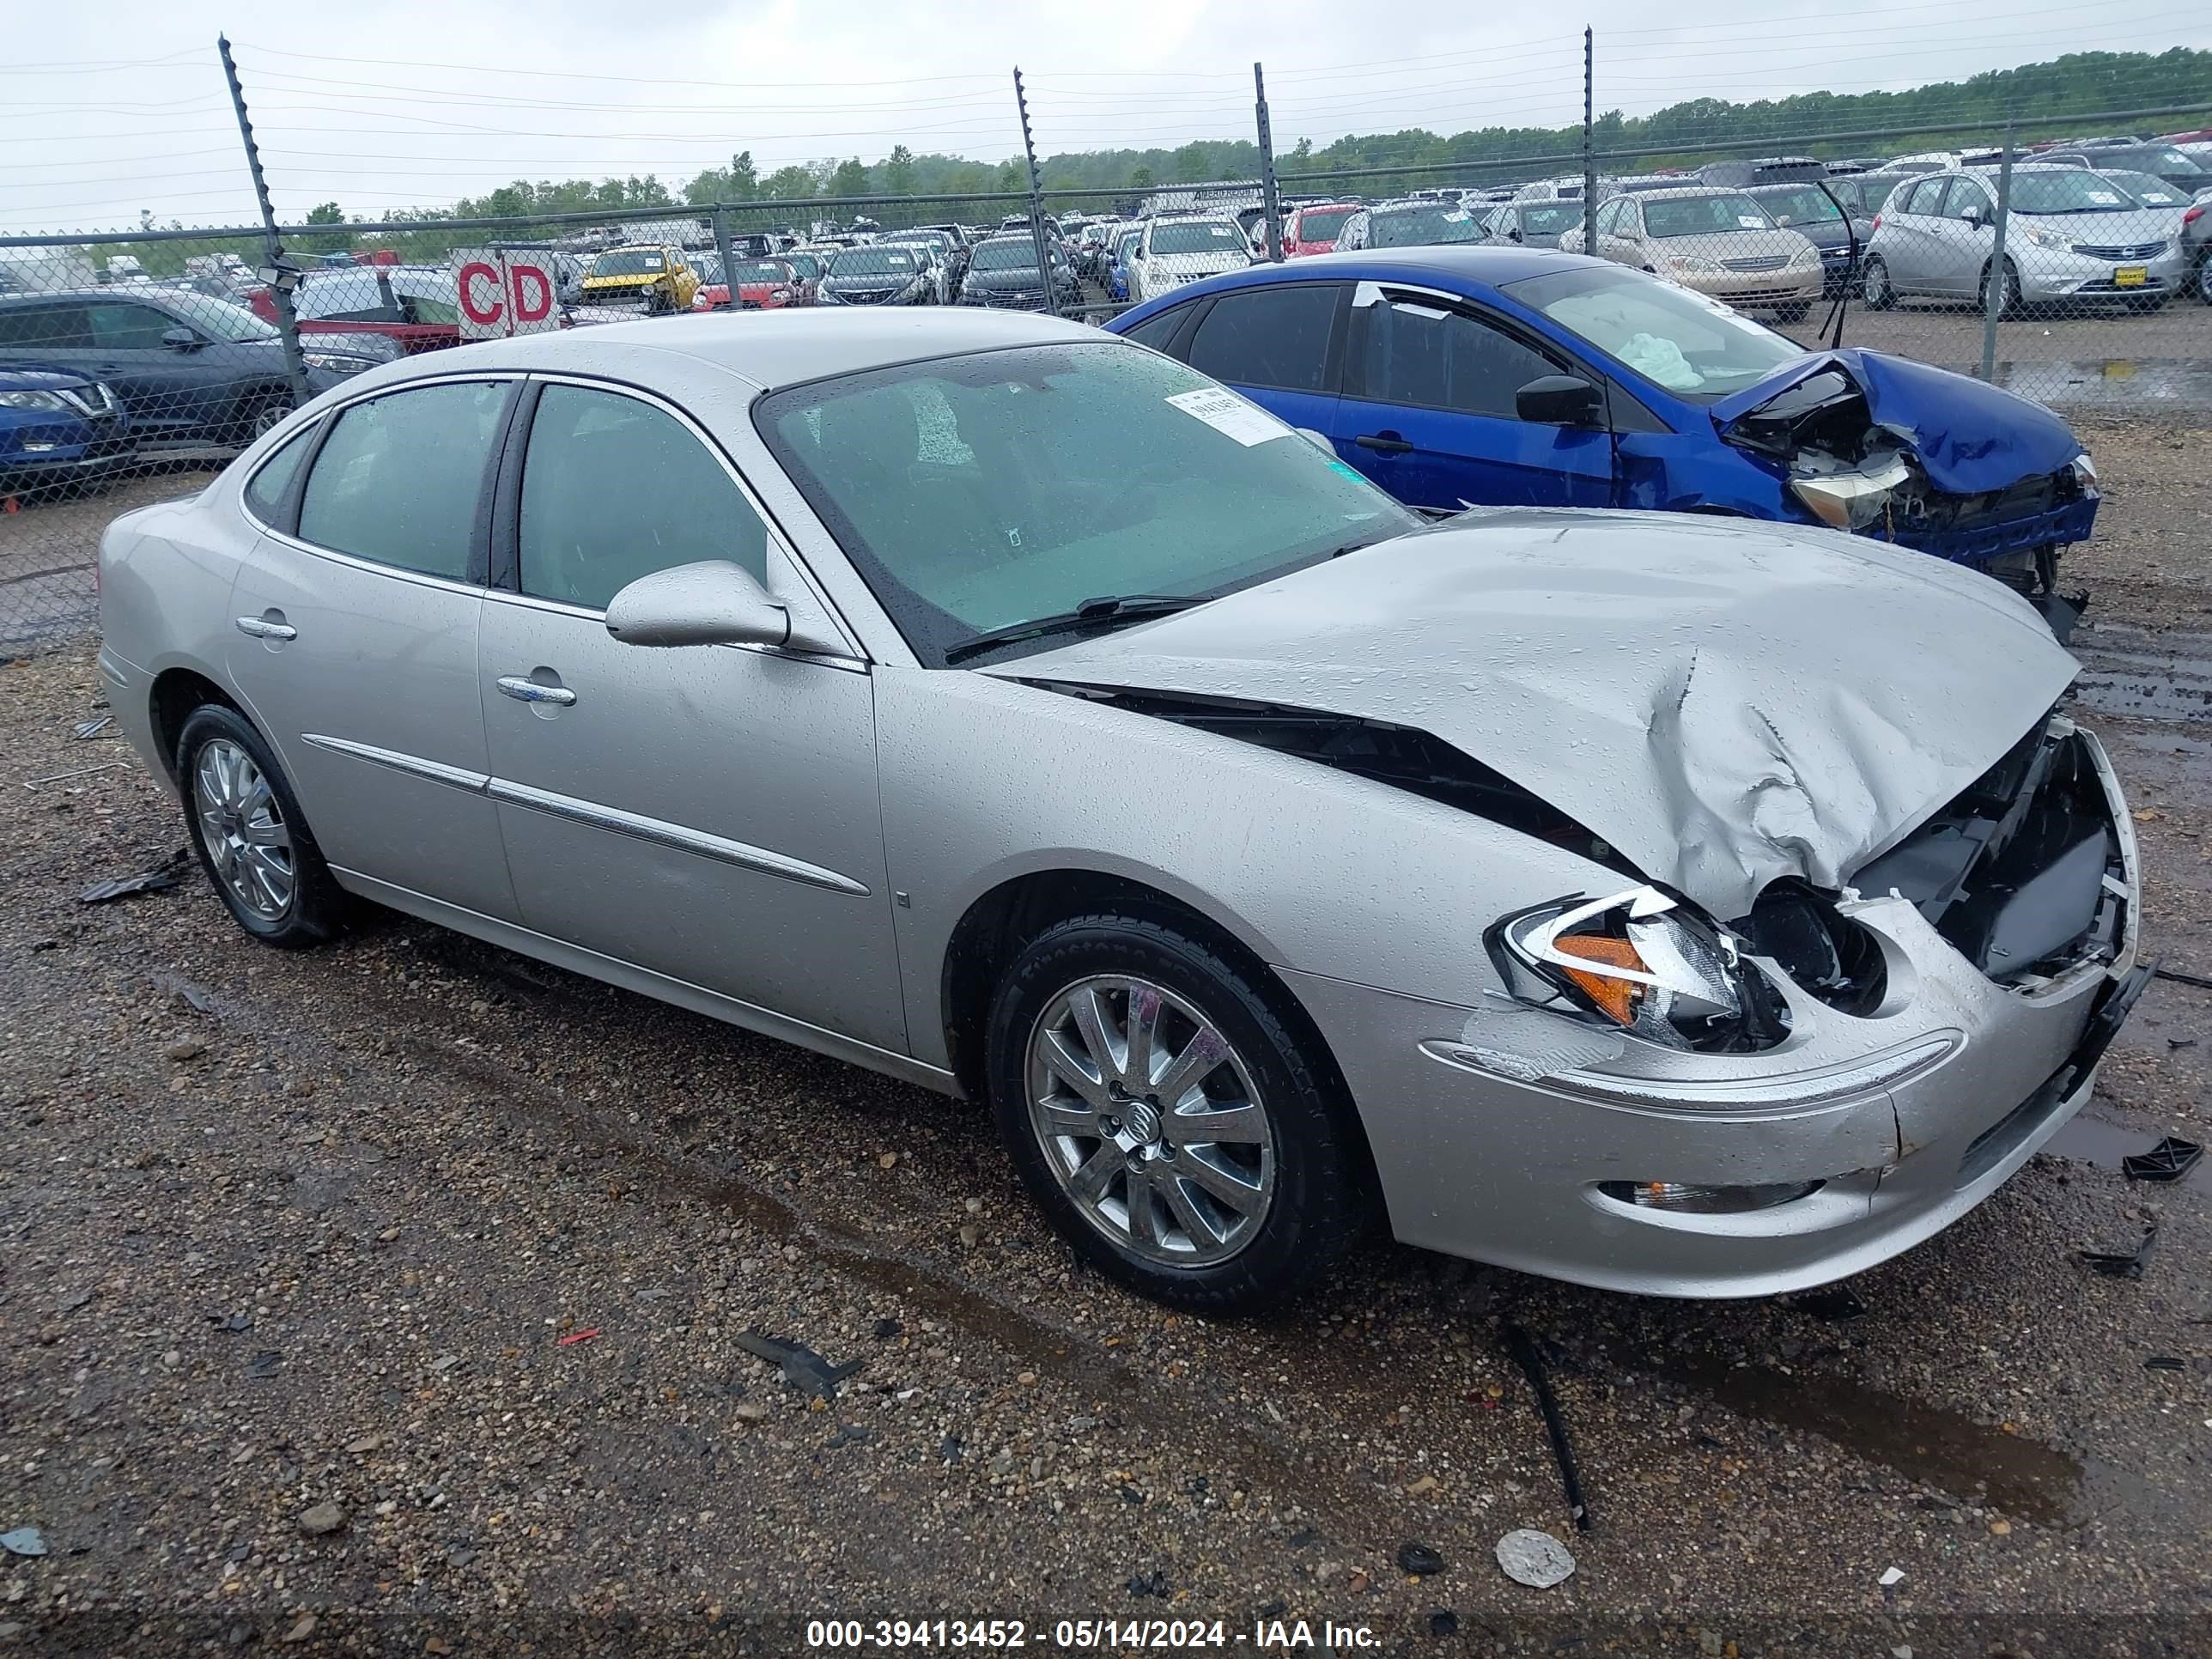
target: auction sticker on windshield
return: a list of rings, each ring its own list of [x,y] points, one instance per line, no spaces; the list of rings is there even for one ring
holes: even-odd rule
[[[1265,411],[1229,391],[1218,388],[1206,388],[1167,397],[1166,402],[1248,447],[1289,434],[1291,429]]]

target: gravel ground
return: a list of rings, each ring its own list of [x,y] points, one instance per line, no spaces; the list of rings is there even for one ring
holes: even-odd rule
[[[1376,1243],[1298,1306],[1260,1322],[1180,1319],[1082,1273],[1026,1205],[974,1109],[376,911],[335,949],[287,957],[248,944],[190,867],[175,890],[87,908],[86,884],[160,865],[185,844],[176,801],[111,739],[70,740],[99,694],[82,647],[0,667],[0,1529],[37,1528],[49,1554],[0,1558],[0,1652],[160,1655],[259,1644],[295,1651],[637,1653],[797,1650],[809,1618],[1026,1620],[1029,1645],[1054,1647],[1057,1620],[1219,1620],[1225,1646],[1256,1646],[1255,1620],[1333,1620],[1389,1650],[2028,1655],[2212,1650],[2212,1320],[2204,1174],[2179,1189],[2130,1187],[2109,1162],[2166,1132],[2203,1140],[2212,992],[2157,981],[2106,1065],[2097,1117],[1946,1235],[1852,1283],[1862,1316],[1814,1303],[1673,1304],[1572,1289]],[[2210,433],[2093,433],[2111,497],[2099,542],[2075,564],[2113,626],[2203,625],[2209,595],[2200,485]],[[2212,977],[2212,775],[2202,725],[2102,722],[2139,807],[2148,951]],[[1503,1345],[1508,1323],[1533,1334],[1571,1427],[1597,1529],[1571,1528],[1529,1387]],[[1542,1592],[1506,1580],[1491,1549],[1514,1527],[1550,1530],[1574,1553],[1576,1576]],[[740,1344],[749,1331],[795,1340],[860,1369],[817,1402]],[[2140,1283],[2087,1273],[2075,1252],[2130,1245],[2154,1219],[2160,1240]],[[1433,1576],[1398,1570],[1408,1541],[1443,1558]]]

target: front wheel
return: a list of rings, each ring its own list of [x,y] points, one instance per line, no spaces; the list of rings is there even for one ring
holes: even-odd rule
[[[178,739],[177,762],[191,842],[217,894],[244,932],[265,943],[289,949],[319,945],[335,936],[342,926],[345,901],[320,854],[281,769],[258,731],[234,709],[208,703],[189,716]]]
[[[1872,311],[1887,310],[1893,306],[1897,297],[1888,277],[1885,262],[1878,257],[1869,257],[1862,278],[1862,299],[1866,308]]]
[[[1985,316],[1993,313],[2000,318],[2012,318],[2020,315],[2021,307],[2019,278],[2011,260],[2008,258],[2000,268],[1984,269],[1979,295],[1980,309]]]
[[[1785,324],[1794,324],[1803,321],[1809,313],[1811,302],[1800,302],[1776,307],[1775,314],[1778,321]]]
[[[1135,1291],[1181,1307],[1221,1314],[1266,1304],[1309,1285],[1338,1257],[1358,1229],[1362,1163],[1351,1112],[1325,1063],[1316,1060],[1245,971],[1210,945],[1165,921],[1110,914],[1073,918],[1048,928],[1024,950],[1001,981],[992,1006],[988,1059],[990,1094],[1002,1137],[1030,1194],[1082,1256]]]

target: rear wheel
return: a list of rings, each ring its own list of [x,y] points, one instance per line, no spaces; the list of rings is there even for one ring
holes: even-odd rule
[[[272,389],[254,394],[246,400],[239,416],[235,437],[240,443],[250,445],[268,433],[289,415],[295,406],[295,400],[289,391]]]
[[[1880,257],[1869,257],[1866,261],[1862,280],[1862,299],[1866,308],[1872,311],[1887,310],[1894,305],[1897,296],[1888,276],[1885,262]]]
[[[264,943],[291,949],[321,944],[336,935],[343,921],[344,896],[328,870],[281,769],[258,732],[236,710],[207,703],[187,718],[178,739],[177,761],[190,838],[211,884],[243,931]]]
[[[1212,945],[1164,921],[1103,913],[1052,926],[1024,949],[1001,981],[991,1012],[988,1065],[993,1105],[1006,1145],[1031,1194],[1082,1256],[1134,1290],[1176,1305],[1221,1313],[1263,1304],[1305,1286],[1337,1259],[1358,1225],[1361,1160],[1348,1103],[1261,988]]]

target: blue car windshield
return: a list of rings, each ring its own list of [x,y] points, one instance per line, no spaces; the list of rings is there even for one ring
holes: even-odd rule
[[[1640,272],[1609,267],[1578,269],[1504,284],[1501,291],[1633,372],[1679,396],[1699,401],[1716,399],[1753,382],[1804,352],[1802,345],[1713,300]]]

